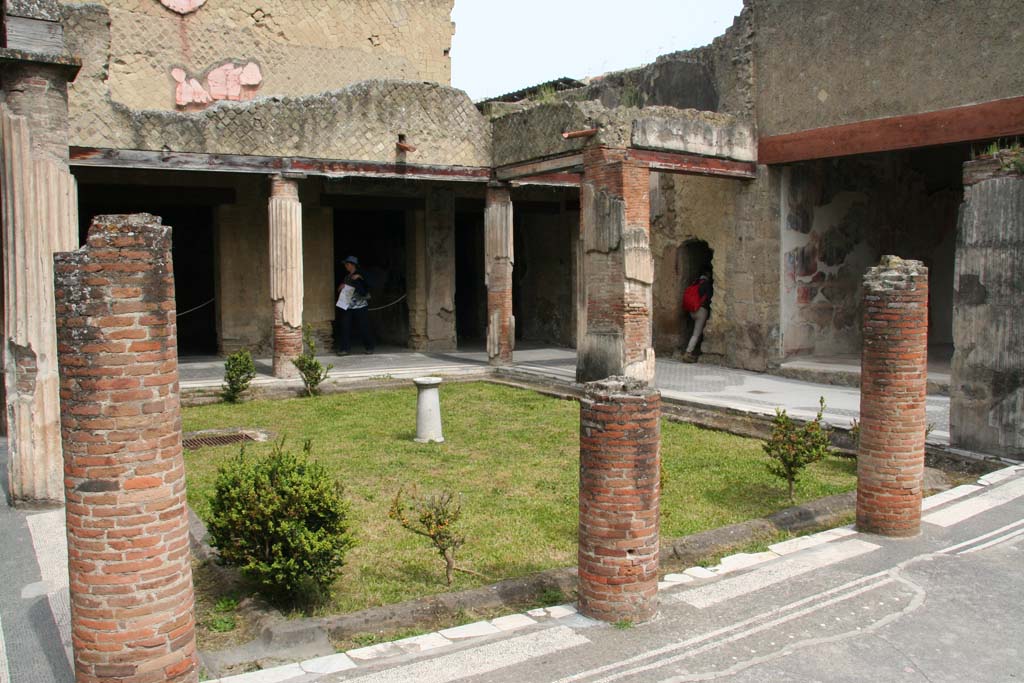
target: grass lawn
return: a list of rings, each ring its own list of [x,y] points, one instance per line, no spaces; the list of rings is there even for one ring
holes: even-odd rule
[[[448,489],[461,493],[465,542],[457,557],[458,564],[488,578],[457,572],[453,591],[546,569],[576,564],[579,404],[490,383],[447,383],[440,388],[445,444],[415,444],[416,388],[342,394],[313,398],[214,405],[184,409],[184,430],[241,427],[271,430],[298,450],[306,437],[313,440],[313,453],[343,482],[351,508],[358,545],[348,554],[345,570],[325,611],[345,612],[446,591],[443,562],[426,540],[403,529],[386,515],[398,487],[417,486],[423,494]],[[759,441],[664,421],[662,428],[663,489],[661,501],[662,536],[668,539],[768,514],[789,506],[784,483],[768,474]],[[238,451],[237,445],[186,452],[189,503],[205,519],[218,465]],[[855,462],[834,456],[809,468],[796,490],[798,503],[855,488]],[[268,452],[270,444],[248,444],[247,452]]]

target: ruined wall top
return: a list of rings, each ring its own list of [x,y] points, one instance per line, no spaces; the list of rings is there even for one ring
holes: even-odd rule
[[[594,145],[621,148],[632,147],[720,156],[750,161],[754,154],[754,138],[750,128],[729,114],[661,106],[635,107],[622,106],[609,108],[596,101],[558,102],[528,106],[493,119],[494,166],[499,166],[575,152]],[[594,137],[563,139],[562,132],[598,128]]]
[[[909,0],[884,3],[844,0],[748,0],[753,11],[754,58],[757,68],[757,120],[761,137],[893,116],[919,113],[1024,95],[1024,71],[1020,67],[1019,27],[1020,3],[985,0]]]
[[[451,12],[454,0],[420,0],[416,2],[395,2],[391,0],[264,0],[258,4],[239,0],[104,0],[86,5],[64,3],[65,31],[81,56],[102,62],[103,70],[96,83],[84,83],[72,93],[76,99],[94,99],[101,88],[116,103],[132,109],[195,110],[221,99],[243,100],[258,96],[302,96],[340,88],[365,79],[400,79],[450,84]],[[36,3],[43,0],[17,0]]]
[[[59,0],[4,0],[6,15],[48,21],[59,21],[61,16]]]

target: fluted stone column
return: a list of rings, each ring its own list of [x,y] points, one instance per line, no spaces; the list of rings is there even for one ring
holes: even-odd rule
[[[293,377],[299,375],[291,360],[302,353],[303,281],[302,234],[302,209],[298,194],[298,181],[275,175],[271,180],[271,194],[269,202],[269,237],[271,284],[270,288],[274,314],[273,347],[273,373],[276,378]]]
[[[3,203],[3,261],[4,292],[3,347],[4,382],[10,459],[8,474],[11,496],[15,503],[60,504],[63,500],[58,377],[54,320],[53,253],[77,248],[77,186],[68,169],[67,124],[67,82],[77,71],[77,61],[62,57],[42,58],[36,61],[10,59],[6,50],[0,50],[0,64],[6,103],[0,106],[0,142],[3,151],[0,169]]]
[[[650,211],[649,170],[647,166],[627,159],[623,149],[592,148],[584,151],[584,175],[581,187],[581,227],[583,247],[583,271],[586,308],[584,320],[580,325],[584,333],[577,341],[577,382],[598,380],[614,375],[628,376],[648,383],[654,380],[655,360],[651,329],[653,259],[650,249]]]
[[[486,197],[485,224],[485,282],[487,289],[487,350],[489,362],[493,365],[506,365],[511,363],[514,349],[515,324],[512,305],[512,278],[514,258],[513,247],[513,208],[509,189],[505,187],[488,187]]]

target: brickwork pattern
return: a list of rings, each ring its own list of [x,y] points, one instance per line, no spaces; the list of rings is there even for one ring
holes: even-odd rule
[[[85,249],[55,255],[56,311],[61,387],[61,409],[73,640],[76,680],[145,683],[198,680],[179,397],[171,229],[152,216],[141,214],[132,216],[105,216],[94,219]]]
[[[577,372],[577,381],[588,381],[621,374],[647,381],[653,380],[654,354],[651,344],[650,320],[652,300],[653,262],[650,250],[650,172],[646,166],[625,160],[625,149],[587,148],[584,154],[584,181],[581,193],[583,207],[581,217],[584,245],[587,312],[587,332],[580,349]]]
[[[927,269],[918,261],[905,261],[893,256],[883,256],[878,267],[869,269],[864,279],[864,341],[862,357],[860,421],[856,523],[859,531],[901,537],[917,535],[920,526],[926,421],[928,294]]]
[[[659,558],[660,440],[660,393],[624,376],[587,384],[585,398],[581,401],[580,436],[579,540],[578,561],[580,611],[587,616],[611,622],[622,620],[646,621],[656,613]]]

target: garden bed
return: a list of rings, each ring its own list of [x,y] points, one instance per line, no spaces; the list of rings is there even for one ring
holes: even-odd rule
[[[576,564],[578,460],[578,404],[491,383],[442,384],[441,402],[446,440],[445,444],[415,444],[416,389],[412,388],[341,394],[316,398],[213,405],[185,409],[183,417],[185,431],[231,427],[270,430],[297,450],[304,439],[312,439],[314,454],[345,486],[358,545],[348,553],[346,566],[329,600],[317,609],[321,613],[343,613],[454,590],[462,590],[547,569]],[[662,537],[674,538],[766,515],[789,506],[784,484],[767,473],[759,441],[664,421],[662,431],[663,487],[661,502]],[[422,538],[411,535],[386,515],[394,495],[401,486],[427,493],[451,489],[461,497],[466,545],[459,551],[458,564],[477,574],[457,574],[452,588],[445,585],[442,561]],[[186,451],[189,503],[201,517],[207,517],[217,466],[239,451],[237,445]],[[834,456],[810,467],[797,490],[798,503],[849,490],[855,487],[854,461]],[[263,452],[271,444],[246,444],[247,453]]]

